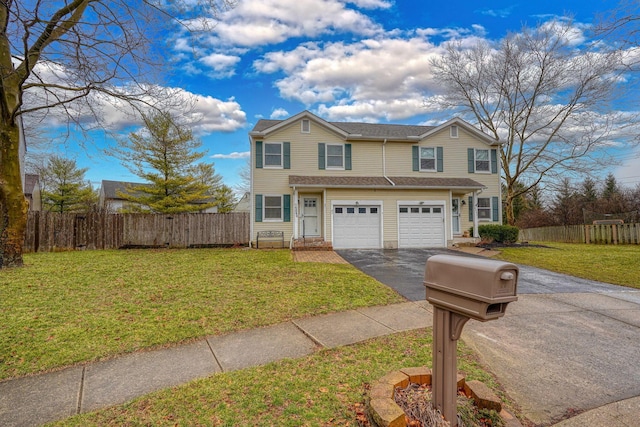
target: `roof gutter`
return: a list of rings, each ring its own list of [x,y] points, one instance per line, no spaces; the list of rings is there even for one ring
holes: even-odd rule
[[[338,189],[382,189],[391,190],[390,186],[382,185],[363,185],[341,184],[337,185],[319,184],[301,184],[297,183],[288,185],[291,188],[321,188],[325,189],[329,188]],[[449,190],[472,191],[480,191],[487,187],[483,186],[427,186],[405,185],[400,185],[392,184],[394,188],[392,189],[403,190]]]
[[[386,148],[387,138],[384,138],[384,140],[382,144],[382,153],[383,173],[383,177],[393,186],[395,186],[395,184],[386,174]]]

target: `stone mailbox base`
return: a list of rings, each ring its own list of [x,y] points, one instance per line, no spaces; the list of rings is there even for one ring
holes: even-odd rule
[[[405,388],[411,383],[422,385],[431,385],[432,373],[428,367],[411,367],[391,372],[372,384],[369,393],[368,409],[370,417],[376,427],[406,427],[407,425],[404,411],[398,406],[394,399],[395,388]],[[485,385],[478,381],[466,381],[464,375],[458,374],[457,379],[457,385],[458,389],[464,388],[466,394],[471,397],[479,408],[492,409],[499,413],[504,421],[506,427],[522,427],[520,422],[503,408],[500,399]]]

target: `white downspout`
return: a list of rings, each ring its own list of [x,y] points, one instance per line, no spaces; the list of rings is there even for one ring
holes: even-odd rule
[[[474,229],[473,237],[475,238],[479,238],[479,234],[478,227],[479,223],[478,218],[478,211],[477,207],[478,203],[478,197],[481,191],[482,190],[478,191],[473,192],[473,201],[472,205],[473,213],[473,231]]]
[[[382,158],[383,168],[383,177],[393,186],[395,186],[395,184],[391,179],[386,176],[386,148],[387,138],[385,138],[382,145],[382,154],[383,160]]]
[[[293,195],[294,199],[293,206],[294,210],[293,221],[294,222],[293,227],[293,234],[292,238],[294,239],[298,239],[299,237],[299,210],[298,195],[298,191],[296,187],[294,185],[293,190]]]
[[[255,154],[255,151],[253,147],[253,141],[251,137],[249,137],[250,149],[250,157],[249,161],[250,179],[249,204],[250,220],[250,229],[249,244],[249,248],[252,248],[253,244],[254,227],[255,215],[255,209],[254,202],[255,198],[254,193],[254,168],[255,162],[254,158]]]

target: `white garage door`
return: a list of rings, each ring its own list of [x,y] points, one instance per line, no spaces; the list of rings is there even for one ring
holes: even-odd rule
[[[345,205],[343,206],[334,206],[332,215],[333,221],[333,248],[381,248],[381,211],[380,206],[365,206]]]
[[[445,245],[444,208],[441,206],[417,206],[399,206],[399,248],[444,247]]]

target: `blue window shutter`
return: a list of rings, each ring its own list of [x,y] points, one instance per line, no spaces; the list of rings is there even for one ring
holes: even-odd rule
[[[443,172],[443,147],[436,147],[436,154],[437,160],[436,158],[437,166],[437,172]]]
[[[263,142],[261,141],[256,141],[255,156],[255,167],[258,168],[263,168]]]
[[[492,220],[495,221],[499,221],[499,202],[498,197],[494,196],[491,201],[492,203]]]
[[[291,167],[290,154],[290,142],[283,142],[283,168],[286,169],[290,169]]]
[[[475,171],[475,156],[474,149],[469,147],[468,152],[468,173],[474,173]]]
[[[494,174],[498,173],[497,166],[498,166],[497,159],[497,150],[495,149],[491,149],[490,155],[491,157],[491,173]]]
[[[283,195],[283,221],[285,222],[289,222],[291,221],[290,210],[291,200],[291,196],[287,194],[288,195]]]
[[[351,170],[352,168],[352,155],[351,144],[346,144],[344,145],[345,163],[345,170]]]
[[[419,146],[413,146],[412,149],[412,165],[413,171],[419,171]]]
[[[255,222],[262,222],[262,206],[263,198],[261,194],[256,194],[255,197]]]
[[[325,158],[325,144],[323,143],[319,143],[318,146],[318,168],[322,170],[324,170],[326,165]]]
[[[469,196],[468,198],[469,214],[469,221],[473,221],[473,215],[474,207],[473,203],[474,199],[473,196]]]

